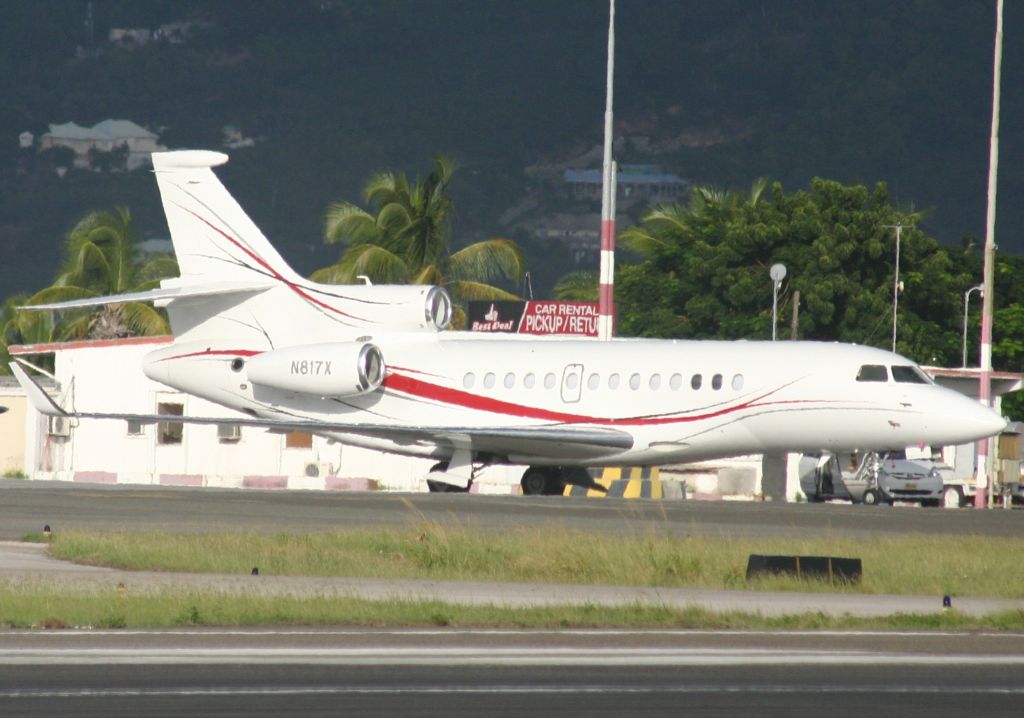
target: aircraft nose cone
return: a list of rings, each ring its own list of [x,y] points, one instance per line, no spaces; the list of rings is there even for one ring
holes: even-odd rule
[[[990,437],[1001,433],[1007,425],[1007,419],[977,401],[968,399],[963,406],[961,416],[975,428],[978,438]]]

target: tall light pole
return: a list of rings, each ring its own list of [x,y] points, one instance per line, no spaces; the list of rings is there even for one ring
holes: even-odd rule
[[[615,215],[615,167],[612,159],[613,127],[613,112],[612,108],[613,94],[614,58],[614,21],[615,9],[614,0],[609,0],[609,18],[606,87],[606,106],[604,132],[603,187],[600,244],[599,299],[598,335],[601,340],[611,339],[613,327],[614,293]]]
[[[895,225],[887,225],[886,228],[892,228],[896,230],[895,263],[893,288],[892,347],[892,351],[896,352],[898,296],[900,288],[899,272],[900,270],[900,250],[902,229],[905,227],[901,222]]]
[[[981,330],[979,389],[979,400],[986,406],[991,406],[992,339],[992,320],[994,296],[995,230],[996,197],[998,169],[999,125],[1001,68],[1003,37],[1003,0],[996,0],[996,29],[994,43],[992,110],[990,130],[990,142],[983,280],[984,288]],[[985,508],[991,501],[989,462],[990,441],[987,437],[978,441],[976,479],[975,508]]]
[[[970,288],[964,292],[963,330],[962,351],[962,368],[967,368],[967,338],[968,310],[969,300],[970,294],[976,291],[984,293],[984,285],[980,284]]]
[[[782,281],[786,275],[787,271],[785,265],[780,263],[776,263],[771,266],[769,274],[773,282],[772,328],[772,341],[776,341],[777,331],[777,307],[778,291]]]

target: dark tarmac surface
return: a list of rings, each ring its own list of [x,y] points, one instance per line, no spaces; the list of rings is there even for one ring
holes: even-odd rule
[[[354,630],[271,631],[184,630],[180,631],[0,632],[0,716],[211,715],[329,715],[676,716],[888,716],[940,718],[951,716],[1019,716],[1024,691],[1018,677],[1024,665],[1024,641],[1020,635],[990,634],[823,632],[558,631]]]
[[[54,529],[158,529],[179,532],[236,530],[305,532],[337,529],[352,526],[413,525],[425,522],[455,522],[490,531],[514,527],[555,526],[582,531],[664,533],[679,535],[739,536],[864,535],[912,533],[1005,536],[1024,536],[1024,510],[953,510],[835,504],[796,504],[736,502],[657,501],[553,496],[494,496],[471,494],[283,491],[168,487],[83,485],[64,482],[35,482],[0,479],[0,539],[17,540],[29,533],[39,533],[47,523]]]

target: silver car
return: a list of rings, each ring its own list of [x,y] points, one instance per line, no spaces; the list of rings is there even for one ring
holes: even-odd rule
[[[881,503],[912,502],[927,506],[940,506],[943,490],[943,468],[950,469],[931,459],[908,459],[904,451],[876,452],[871,451],[840,454],[805,454],[800,461],[801,488],[810,501],[841,499],[872,505]]]

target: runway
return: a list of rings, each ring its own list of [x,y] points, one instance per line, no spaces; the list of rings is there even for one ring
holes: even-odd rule
[[[185,630],[181,631],[9,632],[0,636],[0,715],[141,715],[404,715],[717,716],[862,716],[1017,716],[1024,689],[1015,678],[1024,664],[1023,643],[1019,635],[987,634],[824,632],[576,631],[337,630],[283,631]]]

